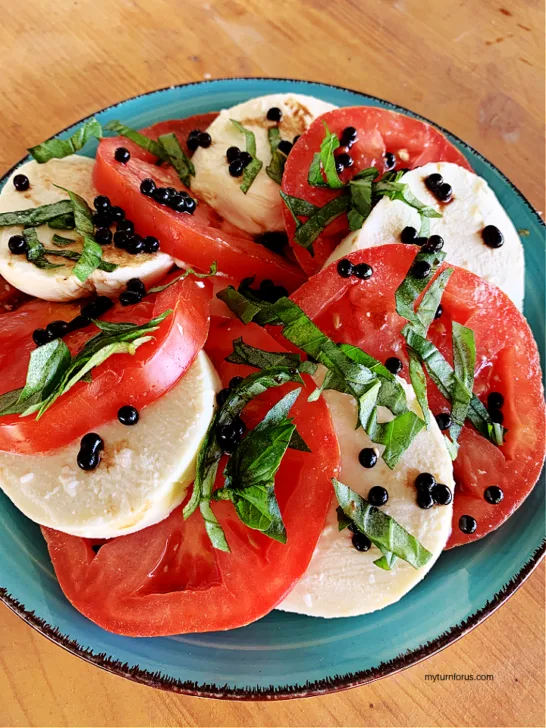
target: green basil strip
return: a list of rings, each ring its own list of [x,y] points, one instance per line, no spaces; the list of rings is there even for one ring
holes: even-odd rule
[[[57,185],[54,186],[62,190],[69,196],[74,217],[75,227],[76,231],[81,235],[88,235],[92,236],[94,232],[93,218],[91,209],[84,198],[68,189]]]
[[[39,240],[37,236],[37,229],[32,227],[28,227],[23,230],[23,235],[27,244],[26,259],[39,269],[48,270],[63,267],[63,264],[54,264],[47,260],[45,256],[45,249],[43,245]]]
[[[445,288],[454,270],[449,268],[440,273],[434,280],[425,293],[415,313],[415,318],[412,325],[416,332],[425,337],[432,322],[433,322]]]
[[[93,238],[88,235],[84,235],[82,252],[80,258],[74,268],[73,273],[83,284],[89,277],[101,264],[102,252],[102,248]]]
[[[252,157],[252,161],[244,168],[243,175],[243,181],[240,186],[240,188],[245,195],[250,188],[254,180],[262,168],[264,163],[256,157],[256,143],[254,133],[244,127],[236,120],[230,119],[231,123],[245,136],[246,150]]]
[[[278,127],[273,127],[268,130],[268,136],[271,152],[271,159],[270,163],[266,168],[266,172],[271,179],[280,185],[282,182],[282,178],[287,157],[284,153],[279,150],[278,147],[281,141],[280,133]]]
[[[0,213],[0,227],[11,226],[37,227],[65,215],[71,215],[73,211],[72,204],[69,199],[35,208],[12,212],[8,212]]]
[[[410,534],[391,517],[379,509],[373,506],[344,484],[333,478],[332,481],[338,502],[346,516],[353,521],[359,530],[370,539],[373,544],[380,548],[385,556],[386,552],[404,560],[416,569],[423,567],[432,557],[432,553],[425,549],[415,537]]]
[[[100,123],[97,119],[93,118],[87,121],[68,139],[63,139],[53,138],[43,143],[28,149],[29,152],[37,162],[44,163],[55,158],[63,158],[74,154],[83,148],[89,140],[102,138],[102,127]]]
[[[415,302],[420,295],[430,282],[435,270],[445,257],[445,253],[441,251],[436,253],[428,253],[421,250],[416,256],[404,279],[395,292],[396,310],[399,315],[418,327],[422,326],[420,321],[414,309]],[[431,265],[431,274],[425,278],[416,277],[414,273],[415,268],[421,262],[425,262]]]
[[[275,366],[281,366],[299,368],[302,362],[300,354],[287,352],[271,352],[260,349],[247,344],[240,337],[233,341],[233,352],[226,359],[227,362],[254,367],[259,369],[263,369]],[[318,365],[313,365],[315,370]]]
[[[438,212],[433,208],[419,201],[411,191],[408,184],[402,182],[385,180],[385,176],[375,184],[374,190],[376,195],[380,197],[384,196],[388,197],[391,201],[397,200],[402,202],[417,210],[422,217],[431,218],[441,218],[442,214]]]
[[[416,396],[417,401],[422,411],[425,422],[428,428],[430,421],[430,412],[428,404],[426,377],[420,359],[411,347],[407,347],[407,351],[409,360],[409,372],[411,384]]]
[[[333,189],[341,189],[344,185],[338,175],[336,168],[336,161],[334,153],[336,149],[341,145],[336,134],[330,132],[326,122],[322,121],[325,131],[325,136],[321,144],[320,151],[320,162],[326,178],[327,186]]]
[[[452,321],[452,333],[454,368],[454,377],[451,395],[452,409],[451,414],[453,423],[449,431],[449,435],[453,442],[457,441],[467,416],[473,390],[476,357],[475,336],[472,330],[454,321]]]
[[[378,559],[373,562],[376,566],[385,570],[391,570],[397,558],[392,552],[390,552],[380,545],[377,547],[382,551],[383,555]]]
[[[311,217],[321,209],[319,207],[300,198],[287,195],[281,189],[280,194],[283,201],[290,212],[298,229],[302,224],[298,216]]]
[[[104,125],[104,130],[111,131],[130,140],[142,148],[163,161],[169,161],[168,155],[160,143],[125,125],[116,119]]]
[[[350,205],[350,198],[344,194],[327,203],[310,216],[306,222],[297,227],[295,236],[295,240],[299,245],[308,250],[313,256],[312,244],[328,225],[335,219],[347,211]]]
[[[217,265],[215,261],[211,265],[208,273],[199,273],[190,268],[186,270],[166,284],[149,289],[148,293],[158,293],[163,291],[188,277],[190,275],[200,279],[211,277],[216,275],[217,271]]]
[[[351,208],[348,214],[349,228],[354,231],[361,228],[364,222],[368,217],[372,209],[373,183],[373,179],[350,180],[349,186],[351,197]]]
[[[184,185],[189,188],[191,184],[191,176],[195,176],[195,168],[192,162],[186,155],[174,133],[169,133],[158,137],[158,141],[165,152],[171,164],[174,168]]]
[[[48,221],[48,227],[52,229],[65,230],[73,230],[75,226],[74,217],[72,210],[70,213],[57,216]]]
[[[320,160],[321,154],[318,152],[313,155],[313,158],[311,164],[309,168],[307,181],[310,186],[321,187],[325,187],[328,185],[324,180],[322,172],[321,159]]]
[[[59,247],[64,247],[72,244],[76,242],[76,240],[71,238],[67,238],[56,234],[54,234],[52,240],[55,245]]]
[[[367,432],[371,440],[376,444],[383,444],[385,448],[381,456],[389,468],[393,469],[403,454],[409,447],[415,438],[425,426],[425,422],[413,412],[409,411],[396,417],[389,422],[377,423],[377,410],[373,410],[372,421],[368,423]]]

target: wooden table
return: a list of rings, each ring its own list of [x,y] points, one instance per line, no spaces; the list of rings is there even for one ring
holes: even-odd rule
[[[541,211],[543,206],[544,24],[539,0],[316,0],[108,0],[0,0],[2,31],[0,49],[0,169],[5,170],[25,153],[25,148],[96,109],[141,92],[181,82],[240,75],[295,77],[345,85],[404,105],[452,130],[499,166]],[[272,704],[230,703],[177,696],[143,687],[108,674],[73,657],[33,631],[4,607],[0,607],[0,725],[123,726],[149,725],[250,726],[362,726],[544,726],[544,564],[508,603],[470,635],[435,657],[400,674],[362,688],[321,698]],[[424,682],[425,673],[494,673],[494,682]]]

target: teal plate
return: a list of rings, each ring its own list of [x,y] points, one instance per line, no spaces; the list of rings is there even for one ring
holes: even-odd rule
[[[401,601],[377,613],[360,617],[326,620],[274,612],[254,624],[229,632],[159,638],[127,638],[108,633],[81,616],[65,599],[57,583],[40,530],[0,494],[0,598],[38,631],[74,654],[113,673],[159,688],[188,694],[219,698],[270,699],[310,696],[364,684],[410,666],[454,642],[488,616],[514,592],[537,565],[545,550],[544,475],[518,512],[500,529],[479,542],[444,553],[425,580]],[[117,118],[137,129],[159,121],[220,109],[254,96],[287,91],[313,95],[340,106],[361,105],[379,106],[416,115],[382,100],[342,88],[316,83],[277,79],[226,79],[172,87],[136,97],[101,111],[96,116],[102,123]],[[475,171],[489,182],[517,228],[530,232],[523,239],[526,263],[525,312],[544,356],[544,224],[530,204],[499,170],[466,144],[445,131],[450,140],[464,152]],[[78,125],[73,125],[60,135],[69,136]]]

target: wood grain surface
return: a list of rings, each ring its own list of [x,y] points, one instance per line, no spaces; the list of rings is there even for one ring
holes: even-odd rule
[[[144,91],[183,82],[237,75],[292,77],[344,85],[396,102],[428,117],[458,134],[500,167],[540,211],[544,209],[544,21],[542,0],[244,0],[25,0],[0,0],[0,169],[7,169],[24,154],[25,148],[99,108]],[[134,684],[84,663],[43,638],[5,608],[0,606],[0,725],[9,726],[544,726],[544,563],[509,602],[471,634],[429,660],[395,676],[358,689],[324,697],[278,703],[243,703],[212,701],[173,695]],[[427,674],[454,673],[494,675],[494,681],[425,682]]]

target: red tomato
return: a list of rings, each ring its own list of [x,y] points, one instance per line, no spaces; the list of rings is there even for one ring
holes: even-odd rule
[[[318,151],[325,134],[323,122],[327,124],[330,131],[337,134],[340,139],[345,128],[351,126],[358,130],[358,139],[348,151],[355,163],[339,176],[346,183],[359,171],[368,167],[376,167],[381,172],[385,169],[384,153],[393,153],[396,157],[396,168],[412,169],[433,161],[453,162],[471,170],[467,159],[447,139],[442,133],[428,123],[396,112],[374,107],[351,107],[333,110],[316,119],[300,138],[288,157],[282,182],[283,193],[301,198],[321,207],[339,195],[339,191],[310,186],[307,181],[308,171],[314,155]],[[338,244],[349,232],[346,215],[341,216],[331,223],[313,244],[314,257],[295,241],[295,222],[285,206],[283,210],[286,229],[297,259],[304,271],[309,275],[317,273]]]
[[[116,633],[134,636],[153,636],[232,629],[259,619],[276,606],[306,569],[323,526],[332,495],[331,477],[337,472],[339,453],[325,402],[307,403],[307,396],[315,386],[309,379],[291,411],[300,432],[313,452],[305,454],[288,449],[276,477],[275,490],[287,531],[287,543],[283,545],[243,525],[229,502],[214,503],[213,508],[226,534],[231,554],[212,549],[198,511],[186,522],[178,508],[163,522],[136,533],[106,542],[95,555],[91,541],[42,528],[59,582],[69,601],[83,614],[104,628]],[[212,318],[208,351],[226,386],[231,376],[250,373],[251,369],[226,363],[224,359],[232,351],[232,341],[241,335],[249,343],[275,352],[282,349],[266,332],[253,324],[246,326],[232,319]],[[263,395],[246,408],[243,417],[250,427],[262,419],[267,409],[295,385],[286,385]]]
[[[195,115],[184,119],[170,120],[159,122],[142,130],[142,133],[156,140],[161,135],[171,133],[175,133],[179,142],[187,155],[191,157],[193,153],[187,146],[187,138],[191,131],[196,130],[204,131],[218,117],[218,112],[211,112],[203,114]],[[155,158],[150,156],[149,161],[155,162]]]
[[[0,315],[6,312],[10,312],[15,310],[23,304],[31,298],[28,295],[11,286],[4,278],[0,277]]]
[[[171,166],[156,166],[151,155],[126,139],[108,138],[101,141],[98,149],[94,171],[94,182],[98,190],[124,209],[140,234],[158,236],[163,251],[169,253],[179,261],[202,271],[208,270],[213,261],[217,262],[219,271],[240,281],[245,277],[256,276],[259,281],[268,278],[292,291],[300,285],[305,279],[297,265],[256,243],[250,235],[225,221],[205,202],[200,201],[194,214],[177,213],[143,195],[140,191],[140,182],[146,178],[152,178],[158,186],[186,189]],[[156,136],[160,133],[179,132],[180,128],[194,128],[196,122],[192,119],[180,121],[164,122],[144,130],[149,136]],[[121,144],[131,151],[131,160],[123,166],[114,160],[114,151]]]
[[[0,417],[0,450],[26,454],[46,452],[65,445],[86,433],[115,418],[121,405],[131,404],[139,409],[154,401],[178,381],[204,345],[208,331],[209,304],[212,285],[189,277],[160,293],[146,296],[140,304],[125,308],[118,303],[102,318],[110,321],[144,323],[169,309],[174,310],[153,333],[154,340],[141,346],[134,355],[113,355],[92,372],[93,384],[79,382],[56,401],[41,419],[11,415]],[[75,304],[52,303],[33,300],[13,313],[0,316],[0,363],[2,374],[2,391],[7,392],[24,385],[31,351],[36,348],[31,338],[33,330],[55,320],[69,320],[80,312]],[[73,354],[89,339],[98,333],[93,326],[71,333],[64,339]]]
[[[499,449],[477,433],[470,424],[466,424],[461,434],[459,455],[454,463],[454,474],[457,485],[454,501],[454,522],[448,548],[478,539],[500,526],[522,502],[532,489],[540,474],[545,453],[545,409],[538,350],[531,331],[524,317],[502,291],[463,268],[455,268],[442,298],[443,315],[429,328],[429,338],[452,364],[451,321],[457,321],[475,331],[477,360],[474,391],[484,403],[491,391],[498,391],[504,396],[504,424],[508,429],[505,444]],[[311,317],[319,328],[336,341],[356,345],[383,362],[393,354],[404,361],[403,375],[408,378],[404,341],[400,332],[406,321],[396,314],[394,293],[409,268],[416,253],[415,246],[387,245],[357,252],[348,257],[353,263],[366,262],[372,266],[374,273],[368,281],[340,278],[334,264],[313,277],[291,297]],[[428,390],[430,408],[433,414],[448,410],[448,404],[430,380]],[[504,491],[504,499],[497,506],[484,500],[484,490],[491,485],[497,485]],[[477,520],[477,530],[471,535],[462,533],[458,525],[460,515],[471,515]]]

